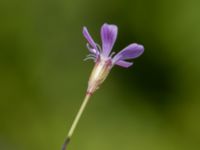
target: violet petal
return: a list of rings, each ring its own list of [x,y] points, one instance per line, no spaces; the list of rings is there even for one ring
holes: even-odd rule
[[[133,62],[129,62],[121,60],[118,61],[114,64],[122,67],[127,68],[133,65]]]
[[[90,50],[90,52],[94,53],[94,50],[93,49],[95,49],[96,51],[98,51],[96,44],[93,39],[89,33],[86,27],[83,27],[83,34],[87,41],[88,41],[88,42],[92,48],[88,48]],[[93,48],[93,49],[92,49]]]
[[[124,60],[136,58],[140,56],[144,51],[144,47],[141,45],[134,43],[135,44],[130,44],[130,45],[126,47],[117,54],[114,56],[113,61],[115,63],[120,60]]]
[[[102,55],[106,56],[110,56],[109,55],[113,47],[116,40],[117,36],[118,29],[116,25],[110,25],[105,23],[101,28],[101,32],[102,48]]]

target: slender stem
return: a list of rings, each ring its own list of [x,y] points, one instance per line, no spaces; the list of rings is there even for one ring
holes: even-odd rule
[[[63,145],[62,150],[66,150],[67,146],[69,143],[72,136],[77,125],[84,110],[91,96],[91,94],[87,93],[83,101],[77,114],[68,133],[68,134]]]

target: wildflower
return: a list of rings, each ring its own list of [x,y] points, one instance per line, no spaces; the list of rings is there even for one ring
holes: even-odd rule
[[[88,84],[87,92],[82,104],[74,120],[67,136],[63,145],[62,150],[66,149],[75,129],[84,110],[92,94],[96,91],[106,78],[113,66],[116,65],[126,68],[130,67],[134,63],[132,62],[126,61],[132,59],[139,57],[144,51],[144,49],[142,45],[134,43],[129,45],[115,55],[114,56],[115,52],[110,53],[113,47],[117,37],[118,29],[116,25],[110,25],[105,23],[101,28],[101,32],[102,48],[97,44],[96,44],[91,36],[88,31],[86,27],[83,28],[83,34],[87,41],[87,48],[89,49],[90,53],[86,59],[93,59],[95,63],[95,65],[90,76]]]
[[[108,24],[105,23],[101,28],[101,32],[102,48],[97,44],[96,44],[91,36],[88,31],[86,27],[83,28],[83,34],[87,41],[87,47],[91,54],[90,53],[86,59],[93,59],[95,62],[95,66],[92,72],[89,80],[88,85],[87,93],[91,94],[94,93],[106,78],[110,71],[113,66],[116,65],[126,68],[130,67],[134,63],[126,61],[132,59],[139,57],[144,51],[144,47],[142,45],[134,43],[131,44],[126,47],[114,56],[115,52],[111,52],[117,37],[118,29],[116,25],[112,25]]]

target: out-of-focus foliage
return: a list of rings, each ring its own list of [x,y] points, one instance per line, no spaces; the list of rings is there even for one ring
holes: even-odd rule
[[[127,69],[115,67],[100,90],[95,93],[88,106],[73,137],[69,149],[94,150],[185,150],[200,150],[200,144],[200,36],[200,0],[171,0],[165,1],[155,0],[151,1],[147,0],[103,0],[99,1],[91,0],[17,0],[5,0],[0,2],[0,150],[52,150],[59,149],[85,94],[88,78],[94,62],[83,62],[84,57],[88,53],[85,47],[86,42],[82,35],[82,27],[86,25],[96,41],[100,42],[99,29],[104,22],[117,24],[119,28],[119,34],[114,50],[118,51],[131,42],[142,43],[145,47],[145,54],[136,60],[134,67]]]

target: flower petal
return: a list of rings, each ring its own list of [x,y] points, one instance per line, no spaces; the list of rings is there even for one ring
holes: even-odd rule
[[[133,65],[133,62],[129,62],[121,60],[120,60],[115,63],[115,64],[122,67],[127,68]]]
[[[144,47],[141,45],[134,43],[135,44],[131,44],[125,48],[117,54],[114,56],[113,61],[114,62],[116,62],[120,60],[124,60],[136,58],[140,56],[144,51]]]
[[[117,36],[118,29],[116,25],[110,25],[105,23],[101,28],[101,33],[102,47],[102,51],[103,49],[102,55],[106,56],[110,56],[109,55],[113,47],[116,40]]]
[[[93,54],[94,50],[92,50],[92,48],[98,51],[96,44],[93,39],[89,33],[86,27],[83,27],[83,34],[84,36],[90,45],[90,46],[93,47],[89,49]],[[91,50],[90,49],[91,49]]]

